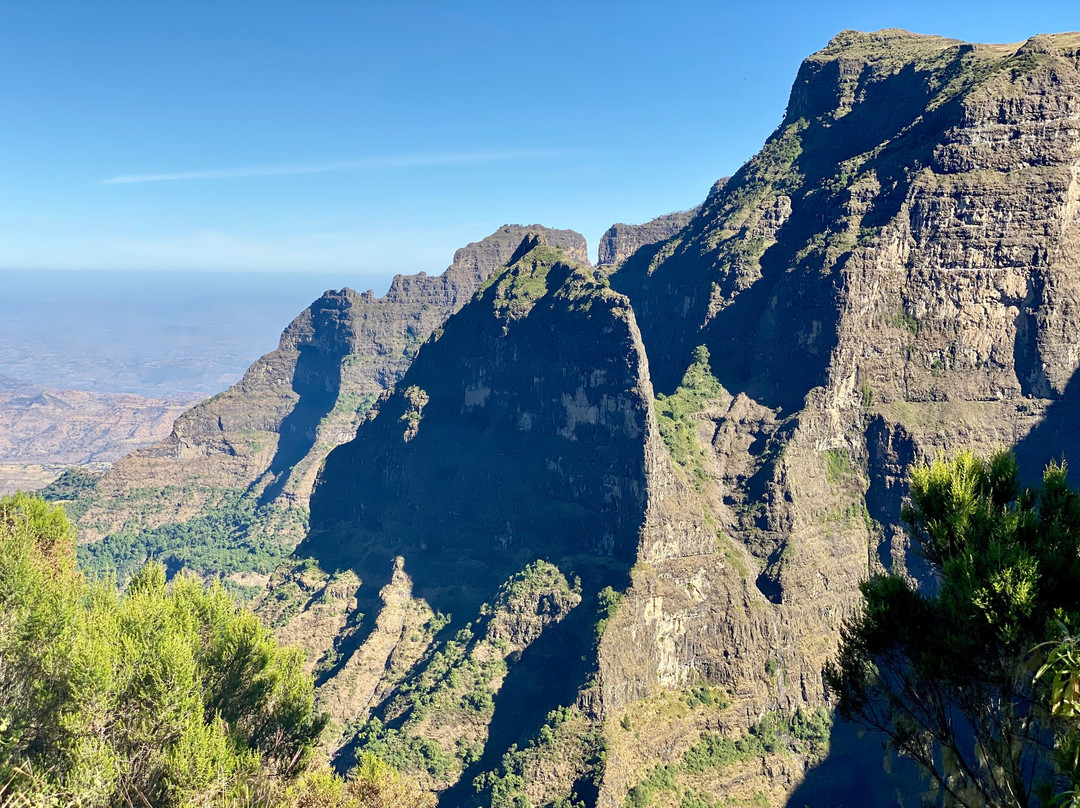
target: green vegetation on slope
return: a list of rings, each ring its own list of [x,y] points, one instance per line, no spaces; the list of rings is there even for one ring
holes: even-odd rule
[[[704,463],[707,454],[697,438],[697,421],[693,416],[703,411],[711,404],[726,400],[728,395],[721,384],[712,374],[709,364],[709,351],[703,346],[698,346],[693,353],[693,360],[683,377],[681,385],[670,395],[658,394],[656,398],[656,415],[661,436],[674,461],[689,473],[699,489],[707,479]]]
[[[59,477],[39,492],[42,497],[50,501],[67,501],[74,500],[93,491],[103,474],[99,472],[94,472],[78,467],[74,467],[65,470]]]
[[[124,596],[107,584],[84,584],[75,567],[74,533],[61,508],[22,494],[0,500],[0,722],[0,779],[12,793],[24,792],[85,805],[146,804],[169,806],[186,804],[195,795],[230,796],[238,783],[269,773],[289,778],[304,770],[325,720],[313,712],[313,683],[303,674],[301,652],[281,647],[251,613],[238,610],[221,587],[206,589],[196,579],[180,576],[168,587],[162,565],[148,564],[133,579]]]
[[[206,588],[198,579],[181,575],[168,584],[163,566],[149,563],[134,576],[124,595],[105,582],[86,583],[75,567],[74,530],[61,508],[34,497],[21,494],[0,499],[0,803],[7,808],[111,808],[115,806],[250,808],[430,808],[431,799],[370,753],[363,754],[346,780],[331,771],[314,747],[327,719],[314,712],[314,688],[299,650],[280,646],[251,612],[238,608],[219,584]]]
[[[828,752],[832,718],[826,710],[819,709],[809,713],[799,710],[792,714],[778,712],[768,714],[742,737],[734,739],[722,734],[707,732],[685,753],[679,762],[655,767],[640,783],[631,788],[624,803],[625,808],[649,808],[660,792],[668,792],[685,808],[710,808],[724,803],[714,801],[688,784],[694,776],[721,770],[732,765],[776,754],[795,754],[815,760],[823,759]]]
[[[572,586],[558,568],[546,561],[535,561],[507,579],[492,602],[481,606],[478,622],[466,626],[434,648],[420,664],[415,675],[400,686],[378,715],[361,726],[356,736],[358,747],[373,753],[405,772],[421,776],[433,787],[444,788],[456,782],[466,768],[480,759],[495,706],[494,699],[508,671],[508,660],[515,658],[541,631],[546,620],[558,620],[580,600],[579,587]],[[546,614],[538,613],[542,603]]]
[[[571,772],[577,776],[565,778],[580,783],[586,782],[597,788],[602,778],[606,751],[606,744],[598,722],[587,716],[578,706],[565,706],[550,712],[534,737],[519,749],[515,744],[503,755],[497,768],[474,778],[472,786],[480,804],[492,808],[532,808],[526,789],[538,779],[537,775],[556,771]],[[584,803],[576,793],[549,796],[542,804],[554,808],[582,808]]]
[[[225,577],[235,573],[252,572],[267,574],[274,570],[291,549],[290,537],[294,541],[307,530],[307,510],[298,507],[286,508],[273,504],[258,506],[253,496],[223,489],[188,491],[174,487],[134,490],[122,505],[136,513],[154,514],[164,502],[199,498],[214,503],[203,514],[182,522],[170,522],[151,528],[126,527],[109,533],[102,541],[78,546],[79,567],[92,578],[114,576],[121,585],[150,559],[162,562],[172,574],[182,569],[207,577]],[[227,585],[236,597],[250,597],[253,592],[228,580]]]

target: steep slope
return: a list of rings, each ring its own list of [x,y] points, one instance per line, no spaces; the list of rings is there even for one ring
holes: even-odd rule
[[[674,238],[637,250],[609,278],[527,242],[509,266],[423,350],[397,390],[348,444],[330,454],[312,502],[312,533],[274,583],[263,610],[287,638],[305,640],[316,653],[324,703],[336,714],[347,765],[350,739],[369,745],[440,791],[443,805],[561,804],[572,795],[598,805],[821,804],[837,792],[861,804],[895,804],[894,786],[868,775],[881,756],[839,726],[830,737],[821,674],[843,619],[858,604],[858,582],[883,564],[920,572],[897,526],[905,466],[938,448],[1016,444],[1030,461],[1074,448],[1077,291],[1080,261],[1080,35],[1039,36],[1021,45],[985,46],[892,31],[843,33],[801,67],[783,122],[761,152],[708,199]]]
[[[331,453],[313,497],[312,533],[297,551],[297,567],[281,574],[264,610],[285,637],[309,643],[321,663],[323,703],[335,713],[345,743],[356,736],[457,800],[469,795],[475,777],[492,779],[482,790],[490,796],[499,785],[501,756],[558,714],[568,726],[557,774],[533,784],[534,799],[551,801],[572,786],[587,794],[596,773],[597,714],[578,693],[598,693],[591,671],[599,612],[628,582],[645,505],[648,452],[663,454],[650,405],[651,393],[636,325],[625,298],[609,289],[602,275],[530,237],[509,265],[422,350],[398,387],[352,441]],[[336,614],[340,634],[312,632],[312,614],[323,609],[322,627]]]
[[[644,247],[668,240],[682,230],[697,212],[698,208],[664,215],[639,225],[631,225],[620,223],[612,225],[601,237],[598,248],[598,266],[606,266],[619,264]],[[721,187],[726,178],[719,181]]]
[[[657,388],[671,394],[698,344],[710,350],[717,379],[734,398],[714,398],[685,422],[705,450],[683,466],[720,500],[709,509],[720,530],[748,560],[747,577],[768,604],[734,620],[735,597],[673,598],[693,577],[680,559],[656,565],[656,576],[636,583],[611,631],[640,633],[649,624],[661,653],[631,683],[643,691],[691,680],[703,671],[741,696],[747,725],[766,708],[822,704],[820,666],[833,647],[839,620],[858,602],[856,583],[879,565],[918,567],[897,524],[905,467],[915,458],[942,449],[1012,445],[1059,407],[1080,357],[1075,320],[1080,246],[1080,92],[1079,35],[1037,37],[1019,46],[979,46],[885,30],[872,35],[846,31],[802,65],[783,123],[762,151],[705,204],[693,222],[653,256],[629,260],[611,281],[634,301]],[[1030,475],[1036,464],[1077,444],[1022,441]],[[611,805],[639,775],[612,762],[604,791]],[[601,653],[601,668],[623,677],[628,666]],[[813,775],[793,802],[814,795]],[[707,579],[700,586],[717,591],[720,583]],[[670,593],[658,611],[655,598]]]
[[[83,552],[91,569],[120,563],[125,569],[141,562],[154,542],[159,552],[175,548],[174,565],[232,573],[265,572],[300,539],[306,527],[306,505],[317,468],[331,448],[351,438],[369,406],[401,377],[424,341],[455,311],[463,305],[496,267],[506,262],[526,232],[541,232],[546,240],[587,261],[585,240],[575,232],[511,225],[457,251],[453,262],[442,275],[396,276],[384,298],[347,289],[326,292],[285,329],[277,349],[254,363],[237,384],[180,416],[166,440],[121,459],[97,485],[74,504],[82,542],[98,542]],[[178,551],[184,543],[199,546],[201,558]],[[249,575],[239,578],[246,584],[259,582]]]

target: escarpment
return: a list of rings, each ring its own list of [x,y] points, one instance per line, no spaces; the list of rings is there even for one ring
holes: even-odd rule
[[[437,794],[442,805],[764,805],[893,804],[908,781],[887,779],[875,744],[832,722],[821,674],[867,575],[885,568],[923,574],[898,521],[909,463],[939,451],[1014,446],[1029,480],[1049,457],[1079,457],[1080,273],[1080,34],[1041,36],[1014,45],[979,45],[889,30],[842,33],[801,65],[781,124],[756,156],[690,211],[605,233],[597,268],[588,265],[583,238],[570,231],[511,226],[461,250],[443,276],[398,276],[384,298],[347,289],[328,292],[288,326],[277,349],[255,363],[236,386],[182,415],[168,440],[129,456],[73,502],[89,562],[164,558],[172,572],[185,567],[229,576],[284,639],[305,645],[333,728],[325,740],[344,769],[360,749],[373,751]]]
[[[101,543],[89,549],[92,564],[122,566],[121,576],[151,553],[199,571],[235,574],[238,583],[250,586],[265,582],[264,574],[303,537],[307,524],[307,503],[316,473],[329,450],[350,439],[372,403],[401,378],[421,346],[518,247],[525,233],[531,233],[587,262],[585,239],[573,231],[506,225],[488,237],[458,250],[451,265],[440,275],[397,275],[383,298],[347,289],[327,292],[285,328],[277,348],[254,363],[234,386],[182,414],[165,440],[123,458],[75,504],[81,541]],[[205,551],[208,542],[215,544],[212,556],[187,553],[188,544]],[[238,547],[241,554],[223,562]]]
[[[401,381],[350,441],[329,455],[312,499],[312,530],[291,561],[276,573],[262,611],[288,639],[305,641],[339,730],[336,744],[343,765],[359,745],[384,755],[439,793],[443,805],[501,804],[519,798],[547,806],[572,797],[603,806],[731,801],[749,804],[817,804],[839,790],[869,805],[896,801],[874,749],[829,724],[820,668],[834,651],[840,625],[859,603],[858,582],[883,566],[920,574],[897,522],[907,465],[935,450],[1016,445],[1029,473],[1048,456],[1076,451],[1077,285],[1080,274],[1080,35],[1040,36],[1019,45],[975,45],[892,30],[843,33],[802,64],[782,123],[760,152],[666,237],[621,257],[613,234],[596,271],[527,238],[499,273],[423,348]]]
[[[600,694],[593,665],[600,615],[627,585],[647,504],[650,455],[661,453],[651,406],[651,388],[636,324],[626,298],[610,289],[604,275],[529,236],[508,264],[423,348],[397,387],[352,441],[331,452],[312,497],[312,532],[296,551],[296,566],[278,575],[263,610],[288,639],[308,642],[343,734],[344,755],[354,742],[407,761],[409,770],[452,802],[467,798],[476,782],[489,799],[506,777],[503,755],[521,752],[517,765],[534,769],[544,762],[527,741],[543,727],[560,749],[560,774],[530,784],[533,800],[553,801],[572,787],[584,795],[596,789]],[[339,633],[312,641],[306,626],[313,608],[335,612]],[[418,615],[410,629],[386,636],[390,613]],[[365,671],[397,671],[376,684]],[[347,599],[329,596],[343,585],[352,588]],[[407,606],[393,601],[394,593],[406,593]],[[416,660],[403,668],[394,659]]]
[[[611,280],[634,303],[658,393],[676,395],[680,374],[698,345],[710,351],[712,371],[728,395],[702,406],[693,428],[705,450],[700,475],[717,528],[747,561],[745,581],[767,600],[766,607],[734,620],[738,592],[699,600],[680,593],[681,609],[653,606],[666,570],[658,568],[652,591],[633,586],[625,603],[627,625],[641,626],[652,612],[660,655],[641,671],[661,682],[689,681],[703,666],[741,697],[747,724],[770,708],[823,704],[819,670],[834,644],[840,619],[858,603],[857,582],[882,565],[920,571],[897,524],[904,470],[913,459],[941,450],[1017,445],[1030,479],[1048,456],[1075,453],[1077,440],[1058,424],[1072,412],[1069,385],[1080,359],[1075,319],[1080,237],[1080,70],[1077,35],[1038,37],[1021,45],[988,47],[885,30],[872,35],[846,31],[801,66],[784,121],[762,151],[706,202],[692,223],[655,253],[629,259]],[[668,578],[688,586],[697,564]],[[802,790],[814,794],[813,771]]]
[[[643,224],[633,225],[618,223],[611,226],[601,237],[598,248],[598,265],[603,266],[619,264],[644,247],[665,241],[675,235],[692,219],[698,208],[677,212],[658,217]],[[725,177],[720,183],[726,181]]]

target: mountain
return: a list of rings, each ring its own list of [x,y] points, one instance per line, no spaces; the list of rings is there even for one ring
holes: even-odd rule
[[[26,490],[41,487],[57,477],[66,466],[111,463],[136,448],[156,441],[167,435],[174,419],[201,397],[197,395],[180,396],[169,399],[158,399],[123,393],[94,393],[76,390],[43,390],[12,383],[8,389],[0,389],[0,491]]]
[[[305,535],[310,488],[324,456],[335,446],[350,439],[373,402],[399,379],[423,343],[455,311],[460,308],[495,269],[509,259],[527,232],[534,232],[587,262],[585,239],[573,231],[510,225],[457,251],[452,264],[440,275],[397,275],[384,298],[347,289],[326,292],[285,329],[277,349],[255,362],[235,385],[180,415],[167,438],[123,458],[99,481],[80,480],[76,470],[46,494],[63,499],[73,489],[81,493],[70,507],[78,522],[84,565],[95,572],[118,568],[121,579],[153,553],[173,567],[224,573],[250,594],[265,581],[264,575]]]
[[[602,235],[598,249],[598,265],[603,266],[619,264],[644,247],[664,241],[675,235],[689,223],[697,212],[698,207],[690,210],[663,215],[641,225],[631,225],[620,223],[613,225]],[[722,187],[727,178],[718,181],[717,187]]]
[[[665,239],[593,268],[532,236],[434,336],[348,442],[330,452],[313,491],[309,534],[273,578],[260,608],[283,637],[309,647],[343,767],[359,746],[373,750],[438,792],[442,805],[765,805],[896,804],[898,788],[916,803],[924,786],[903,774],[889,782],[877,746],[830,720],[820,670],[835,650],[841,623],[859,604],[858,582],[882,567],[921,573],[898,522],[906,466],[940,450],[1015,445],[1029,479],[1046,457],[1075,454],[1080,187],[1080,33],[1036,37],[1018,45],[982,45],[890,30],[842,33],[801,65],[782,123],[758,153]]]

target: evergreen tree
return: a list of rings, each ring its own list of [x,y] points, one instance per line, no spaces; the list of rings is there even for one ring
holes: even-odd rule
[[[899,574],[880,575],[861,585],[866,604],[859,615],[845,623],[838,659],[826,669],[826,680],[843,716],[887,735],[891,748],[922,766],[951,804],[966,806],[1027,806],[1038,802],[1036,785],[1052,781],[1053,718],[1036,689],[1035,673],[1048,637],[1061,626],[1075,625],[1080,612],[1080,499],[1067,485],[1064,465],[1049,464],[1039,490],[1020,490],[1015,458],[1005,451],[983,460],[967,453],[914,468],[910,478],[911,502],[901,515],[934,573],[930,595]]]
[[[198,796],[224,798],[255,776],[290,780],[306,767],[326,718],[314,712],[314,683],[303,671],[300,651],[281,647],[251,613],[238,608],[220,586],[205,587],[198,579],[181,576],[168,584],[163,566],[149,563],[131,582],[125,595],[104,581],[87,586],[74,566],[74,534],[61,508],[22,494],[0,500],[0,781],[9,795],[21,791],[49,792],[86,806],[128,805],[181,806]]]

